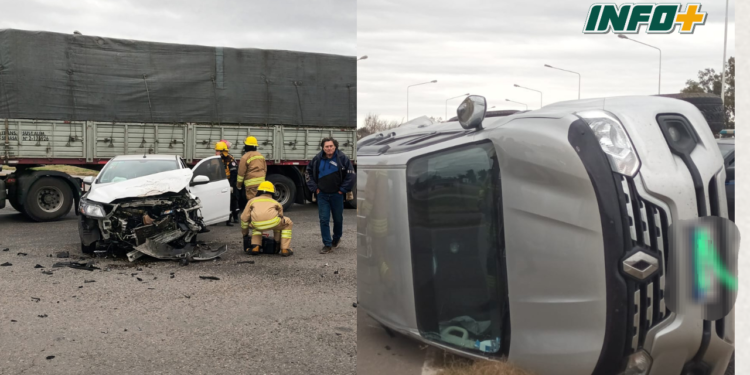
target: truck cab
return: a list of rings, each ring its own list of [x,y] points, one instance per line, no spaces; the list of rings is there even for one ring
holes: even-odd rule
[[[670,231],[681,221],[710,217],[726,220],[725,172],[722,158],[706,120],[694,105],[680,100],[658,97],[620,97],[562,102],[531,111],[487,118],[485,98],[472,95],[458,109],[458,121],[398,128],[364,138],[358,143],[358,297],[360,309],[387,327],[434,346],[468,357],[507,360],[540,374],[723,374],[734,351],[734,312],[708,320],[698,304],[672,303],[678,280],[689,278],[676,261],[686,261],[690,252],[675,245]]]

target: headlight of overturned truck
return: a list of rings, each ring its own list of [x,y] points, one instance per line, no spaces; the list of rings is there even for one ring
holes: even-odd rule
[[[594,133],[602,149],[608,158],[613,171],[631,177],[635,175],[640,166],[640,161],[637,155],[629,137],[622,124],[611,112],[600,110],[575,113],[579,117],[587,123]]]
[[[102,218],[106,217],[106,213],[103,206],[99,204],[89,201],[85,199],[81,199],[80,204],[79,212],[84,215],[89,217],[96,218]]]

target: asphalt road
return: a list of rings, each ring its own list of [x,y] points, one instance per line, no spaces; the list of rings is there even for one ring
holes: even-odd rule
[[[133,265],[125,259],[95,259],[100,270],[91,271],[51,267],[55,262],[90,258],[80,253],[76,216],[71,212],[64,220],[47,223],[30,222],[9,206],[0,211],[0,251],[0,264],[8,262],[13,265],[0,267],[0,374],[145,374],[355,374],[357,354],[356,263],[356,211],[345,210],[344,238],[333,254],[322,255],[316,205],[296,206],[287,213],[294,223],[292,247],[296,254],[290,258],[267,255],[252,257],[241,253],[240,227],[212,226],[210,233],[199,235],[199,239],[210,244],[229,243],[229,251],[216,261],[196,262],[184,267],[173,261],[140,260]],[[58,251],[70,251],[71,260],[48,257]],[[198,276],[216,276],[218,281],[201,280]],[[255,264],[237,264],[252,259]],[[53,271],[51,276],[41,271]]]

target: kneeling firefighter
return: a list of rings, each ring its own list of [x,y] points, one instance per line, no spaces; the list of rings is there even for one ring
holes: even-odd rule
[[[248,201],[244,211],[241,216],[241,225],[243,237],[243,245],[248,234],[252,230],[251,246],[244,245],[245,252],[254,255],[261,254],[262,238],[262,232],[265,230],[273,230],[276,243],[275,249],[275,253],[280,253],[284,257],[293,255],[293,251],[290,247],[293,222],[287,217],[283,217],[283,208],[272,196],[275,190],[273,183],[265,181],[258,186],[257,196]]]

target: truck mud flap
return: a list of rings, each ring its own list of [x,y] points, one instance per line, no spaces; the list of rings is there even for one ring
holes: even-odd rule
[[[228,250],[228,245],[221,245],[217,248],[213,249],[206,245],[200,245],[188,244],[184,247],[179,249],[167,244],[154,241],[147,239],[145,243],[135,248],[135,250],[128,253],[128,257],[131,262],[137,259],[142,255],[147,255],[157,259],[170,260],[188,259],[189,260],[208,260],[217,258]]]

